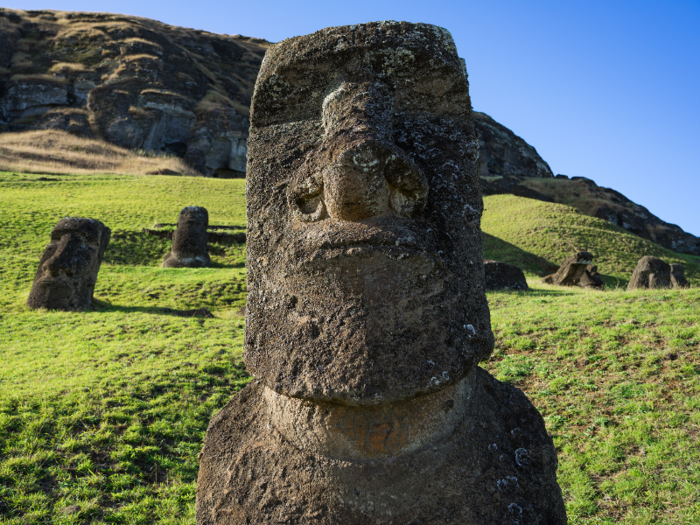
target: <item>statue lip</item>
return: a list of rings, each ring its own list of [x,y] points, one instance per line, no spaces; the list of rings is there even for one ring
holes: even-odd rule
[[[441,254],[428,251],[422,247],[411,238],[397,237],[390,243],[391,239],[378,239],[374,237],[365,238],[345,239],[339,242],[327,241],[316,244],[308,249],[297,250],[292,258],[293,262],[292,267],[314,266],[318,263],[322,265],[332,260],[347,258],[370,258],[380,256],[395,260],[419,257],[439,262],[442,258]]]
[[[297,231],[296,235],[287,241],[287,262],[293,266],[300,266],[317,261],[357,256],[361,257],[382,255],[394,259],[418,256],[440,262],[444,257],[429,241],[430,230],[417,232],[406,221],[392,217],[382,217],[363,222],[334,221],[333,225],[323,221],[317,225],[310,225]]]
[[[55,277],[49,274],[43,276],[35,282],[43,287],[54,289],[69,289],[69,285],[64,281],[66,280],[59,276]]]
[[[372,236],[365,238],[353,239],[349,242],[335,242],[331,240],[322,242],[318,247],[320,249],[335,249],[339,248],[343,249],[361,247],[380,247],[393,248],[401,250],[425,251],[415,241],[412,237],[405,237],[392,235],[387,238],[381,238],[377,236]]]

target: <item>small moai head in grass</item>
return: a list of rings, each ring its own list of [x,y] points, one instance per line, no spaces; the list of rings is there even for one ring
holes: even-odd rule
[[[109,242],[111,231],[100,220],[82,218],[66,217],[58,222],[51,233],[51,240],[41,258],[27,303],[30,308],[42,308],[74,311],[90,309],[98,273],[107,246]]]
[[[190,206],[182,209],[179,216],[176,230],[173,234],[172,251],[164,258],[163,267],[168,268],[180,268],[184,267],[191,268],[208,267],[211,263],[210,257],[207,251],[208,233],[208,212],[204,207]]]
[[[245,343],[247,368],[274,391],[286,396],[354,405],[383,404],[433,392],[460,381],[491,353],[494,343],[485,293],[480,221],[483,206],[478,172],[478,139],[474,130],[465,67],[448,32],[435,26],[394,21],[324,29],[312,35],[290,39],[267,52],[257,81],[251,116],[246,192],[249,233],[247,239],[249,289]]]

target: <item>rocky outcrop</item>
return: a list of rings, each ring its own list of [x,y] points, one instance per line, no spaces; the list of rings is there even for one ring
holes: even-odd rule
[[[598,186],[593,180],[583,177],[569,177],[560,174],[555,177],[548,165],[532,146],[484,113],[474,112],[474,124],[479,135],[480,177],[484,195],[508,193],[527,198],[570,205],[588,215],[600,218],[660,245],[678,252],[700,255],[700,239],[682,230],[679,226],[667,223],[654,215],[646,208],[633,202],[615,190]]]
[[[238,36],[219,35],[171,26],[147,19],[112,14],[4,10],[0,12],[0,97],[0,131],[22,131],[34,129],[62,129],[79,135],[99,138],[123,147],[170,154],[183,158],[203,175],[228,177],[245,175],[249,108],[253,85],[268,43],[263,40]]]
[[[543,278],[541,282],[561,286],[578,286],[582,276],[592,261],[592,255],[588,252],[582,251],[573,254],[565,258],[557,272]]]
[[[678,226],[664,221],[651,213],[646,207],[636,204],[619,192],[612,189],[599,186],[592,180],[584,177],[574,177],[570,179],[563,175],[557,175],[556,179],[529,179],[522,182],[519,188],[524,188],[539,196],[539,200],[546,200],[572,206],[585,214],[605,220],[612,224],[623,228],[641,237],[677,252],[700,255],[700,238],[686,232]]]
[[[530,178],[553,178],[554,176],[549,166],[531,145],[485,113],[473,112],[474,124],[479,137],[479,150],[480,158],[479,173],[485,195],[507,193],[528,192],[520,187],[522,180]],[[535,198],[539,197],[529,194],[520,196]]]
[[[114,14],[0,9],[0,132],[39,129],[65,130],[76,135],[99,138],[126,148],[159,152],[181,157],[202,175],[220,177],[244,177],[246,168],[250,97],[268,42],[253,38],[215,34],[166,25],[152,20]],[[532,145],[484,113],[473,112],[474,124],[479,137],[479,173],[484,195],[511,193],[518,196],[572,205],[588,215],[599,217],[668,248],[684,253],[700,254],[700,240],[675,225],[668,224],[614,190],[599,188],[589,179],[556,176]]]
[[[529,288],[523,271],[518,267],[512,264],[491,260],[484,260],[485,288],[487,291],[503,289],[516,290],[528,290]]]

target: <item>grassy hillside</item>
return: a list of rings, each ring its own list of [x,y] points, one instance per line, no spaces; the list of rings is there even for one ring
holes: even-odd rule
[[[585,250],[591,252],[607,286],[626,287],[633,270],[640,258],[646,255],[656,256],[670,263],[682,263],[685,267],[686,277],[695,286],[700,285],[700,257],[676,253],[602,220],[584,214],[572,207],[509,195],[493,195],[485,198],[485,211],[482,221],[485,257],[515,264],[534,275],[544,276],[548,273],[547,262],[558,266],[565,257],[576,251]]]
[[[207,207],[211,223],[245,225],[243,181],[177,177],[93,176],[19,176],[0,174],[0,375],[0,522],[16,524],[122,523],[127,524],[193,524],[198,454],[206,427],[213,414],[250,379],[241,363],[243,319],[235,314],[245,302],[244,245],[211,245],[214,268],[185,270],[159,268],[170,242],[138,233],[155,222],[174,222],[181,207],[193,204]],[[492,359],[482,365],[498,377],[523,389],[542,413],[559,451],[559,476],[572,524],[684,524],[700,522],[700,411],[700,329],[697,310],[699,289],[638,292],[614,291],[594,292],[537,285],[536,268],[558,260],[589,229],[602,232],[599,222],[555,206],[517,198],[488,197],[484,226],[491,235],[486,253],[523,259],[533,266],[530,283],[535,289],[527,293],[495,292],[488,294],[498,346]],[[32,312],[24,305],[38,261],[53,224],[66,214],[101,218],[114,232],[96,287],[97,309],[86,313]],[[207,307],[215,314],[214,319],[185,319],[162,310]],[[638,255],[622,242],[608,245],[608,260],[629,261]],[[549,212],[554,228],[562,228],[564,248],[538,227]]]

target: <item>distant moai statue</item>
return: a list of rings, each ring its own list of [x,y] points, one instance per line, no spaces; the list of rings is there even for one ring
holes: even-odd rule
[[[485,293],[480,221],[483,205],[477,169],[478,140],[473,128],[465,67],[447,30],[432,25],[383,22],[327,29],[270,46],[256,83],[252,106],[246,193],[249,231],[247,249],[249,291],[246,316],[245,363],[255,379],[211,420],[200,457],[196,510],[198,525],[256,523],[369,525],[374,524],[565,524],[565,507],[556,479],[557,454],[539,413],[520,390],[499,382],[476,365],[492,353],[494,341]]]
[[[628,290],[645,289],[684,288],[689,285],[684,275],[684,267],[680,264],[669,264],[659,258],[651,256],[644,256],[638,262],[634,270],[627,288]]]
[[[182,209],[178,218],[177,226],[174,233],[171,251],[164,259],[163,268],[197,268],[210,266],[211,262],[207,249],[208,235],[207,231],[208,223],[208,212],[204,207],[190,206]]]
[[[689,286],[689,284],[685,277],[684,272],[684,266],[681,264],[670,264],[671,272],[671,284],[673,288],[685,288]]]
[[[548,284],[552,284],[560,286],[579,286],[581,278],[585,273],[593,258],[592,254],[586,251],[582,251],[573,254],[565,258],[561,264],[559,270],[555,273],[542,278],[541,282]]]
[[[98,220],[83,218],[66,217],[58,222],[51,232],[51,239],[42,256],[27,302],[30,308],[42,308],[72,311],[85,310],[91,307],[97,277],[104,253],[109,242],[111,230]]]

